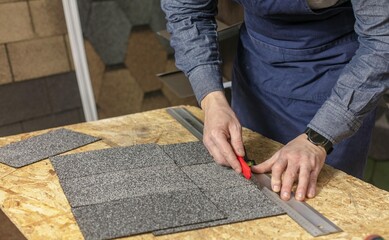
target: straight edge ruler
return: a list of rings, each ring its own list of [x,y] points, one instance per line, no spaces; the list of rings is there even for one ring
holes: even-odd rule
[[[305,202],[302,202],[295,199],[293,193],[289,201],[285,201],[280,198],[279,195],[271,190],[271,178],[266,174],[252,174],[252,180],[266,196],[285,211],[289,217],[290,217],[309,233],[315,237],[343,231],[341,229]],[[203,122],[194,116],[193,114],[183,107],[177,108],[169,108],[165,110],[188,130],[201,141],[203,137]]]

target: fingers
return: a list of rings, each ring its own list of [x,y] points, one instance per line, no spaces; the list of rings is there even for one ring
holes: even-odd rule
[[[282,176],[282,180],[279,180],[279,174],[276,170],[277,173],[275,177],[272,176],[272,181],[273,191],[277,192],[275,184],[280,183],[282,187],[280,194],[281,199],[285,200],[289,200],[291,196],[291,192],[293,187],[294,182],[298,179],[298,183],[296,191],[295,198],[300,201],[304,201],[306,197],[310,198],[314,198],[316,194],[316,186],[319,173],[321,169],[316,169],[312,170],[309,166],[300,166],[300,168],[296,168],[290,167],[292,165],[288,165],[287,169],[285,171]]]
[[[272,190],[275,192],[280,192],[281,199],[286,200],[290,199],[293,186],[296,181],[298,181],[295,197],[297,200],[302,201],[307,197],[312,199],[316,194],[316,184],[319,173],[324,163],[326,155],[321,149],[307,141],[305,135],[301,135],[278,151],[270,158],[262,163],[251,168],[253,172],[258,173],[272,172],[271,183]],[[227,166],[231,166],[236,172],[241,173],[241,168],[239,162],[236,157],[236,154],[243,156],[244,150],[242,141],[241,128],[238,123],[236,126],[229,124],[228,127],[211,130],[205,135],[204,142],[217,163]],[[238,152],[242,150],[242,155]]]
[[[292,188],[295,181],[297,177],[298,171],[298,166],[292,165],[288,165],[288,166],[283,176],[282,183],[281,182],[281,178],[282,172],[278,173],[277,172],[277,177],[276,181],[281,183],[283,185],[282,186],[280,193],[280,198],[286,201],[290,199]]]
[[[237,173],[241,173],[241,167],[239,161],[238,161],[234,151],[229,143],[229,142],[220,140],[218,143],[215,143],[218,145],[221,152],[221,153],[228,163]]]
[[[251,168],[254,173],[263,173],[270,172],[274,163],[278,158],[279,152],[278,152],[275,154],[269,159],[257,165],[253,166]]]
[[[228,163],[217,147],[212,141],[211,141],[207,143],[204,139],[204,144],[208,150],[210,154],[211,154],[217,164],[218,163],[219,165],[228,166],[230,165]]]
[[[204,130],[204,144],[214,158],[216,162],[223,165],[231,166],[236,172],[241,173],[241,167],[237,159],[236,154],[244,157],[244,152],[241,128],[239,121],[229,105],[223,93],[224,92],[217,91],[209,94],[202,100],[201,105],[205,111]]]
[[[296,138],[274,154],[271,158],[256,166],[252,167],[252,171],[258,173],[272,172],[271,183],[272,190],[275,192],[280,192],[281,199],[286,200],[290,199],[292,190],[295,182],[298,182],[296,190],[295,198],[300,201],[303,201],[306,197],[311,198],[315,197],[316,193],[316,185],[319,173],[324,163],[326,155],[321,149],[308,143],[305,136]]]
[[[204,143],[207,148],[217,163],[225,166],[229,166],[234,169],[237,173],[241,173],[241,167],[238,161],[234,151],[231,145],[227,140],[228,139],[225,135],[221,133],[218,133],[212,132],[209,137],[204,139]]]
[[[256,165],[251,168],[253,172],[257,173],[261,173],[272,172],[271,183],[272,190],[275,192],[279,192],[281,190],[282,182],[282,176],[287,166],[287,161],[282,161],[280,158],[280,151],[278,151],[269,159],[260,164]]]
[[[306,198],[304,197],[307,196],[307,192],[308,186],[310,183],[310,178],[311,172],[309,168],[305,167],[302,167],[301,166],[298,180],[298,184],[295,196],[297,200],[302,201]]]
[[[231,126],[229,127],[231,138],[231,145],[235,153],[240,156],[243,157],[245,154],[243,143],[242,134],[242,129],[240,125],[238,124],[231,124]]]
[[[310,198],[314,198],[316,195],[316,187],[318,176],[320,171],[316,170],[311,173],[309,183],[307,189],[307,197]]]
[[[273,191],[276,192],[280,192],[281,188],[282,187],[283,187],[284,182],[282,181],[282,177],[284,172],[287,167],[287,161],[285,161],[279,158],[279,154],[278,157],[273,165],[271,169],[272,173],[271,180],[271,186]]]

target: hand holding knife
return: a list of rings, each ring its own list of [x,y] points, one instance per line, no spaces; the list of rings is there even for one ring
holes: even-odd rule
[[[237,157],[237,158],[239,162],[242,169],[242,173],[243,175],[246,179],[250,179],[251,177],[251,170],[250,168],[246,162],[243,158],[244,157],[238,156]]]
[[[248,159],[246,151],[245,150],[245,154],[244,158],[240,156],[237,156],[237,158],[239,162],[242,169],[242,173],[243,175],[246,179],[250,179],[251,177],[252,176],[250,167],[256,164],[255,163],[253,160]]]

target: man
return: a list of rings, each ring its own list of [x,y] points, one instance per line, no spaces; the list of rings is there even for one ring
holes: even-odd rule
[[[315,197],[317,179],[324,162],[355,176],[362,177],[374,120],[374,110],[379,99],[389,86],[389,0],[297,0],[293,1],[279,0],[238,0],[245,10],[245,20],[240,32],[240,40],[233,72],[232,93],[232,110],[227,102],[222,89],[215,19],[217,0],[162,0],[162,8],[166,14],[168,22],[168,30],[172,33],[171,44],[175,48],[176,64],[189,78],[197,98],[205,113],[204,144],[217,163],[232,167],[237,173],[242,172],[235,155],[244,156],[241,126],[249,128],[286,145],[269,159],[251,169],[256,173],[272,172],[271,182],[273,190],[280,193],[282,199],[289,199],[293,183],[297,181],[296,199],[300,200]]]

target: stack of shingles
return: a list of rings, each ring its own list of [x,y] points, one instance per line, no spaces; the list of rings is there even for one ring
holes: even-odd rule
[[[114,148],[81,153],[54,157],[51,160],[57,173],[64,191],[70,203],[74,215],[85,238],[90,239],[112,238],[150,232],[158,235],[194,229],[274,215],[281,214],[282,210],[277,207],[264,196],[253,184],[229,169],[215,164],[201,142],[188,143],[159,146],[155,144],[147,144],[128,147]]]

